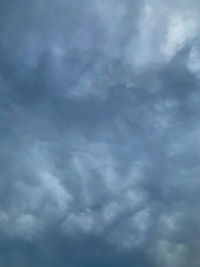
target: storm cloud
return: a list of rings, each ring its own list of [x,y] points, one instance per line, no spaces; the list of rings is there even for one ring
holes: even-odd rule
[[[200,245],[199,213],[200,193],[200,36],[200,3],[196,0],[187,1],[127,0],[83,0],[31,1],[1,0],[0,11],[0,186],[0,267],[46,266],[93,267],[101,266],[118,267],[124,266],[157,267],[196,267],[200,265],[199,251]]]

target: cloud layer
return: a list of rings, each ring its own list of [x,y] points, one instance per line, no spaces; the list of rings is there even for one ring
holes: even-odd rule
[[[200,86],[199,5],[198,1],[176,1],[172,2],[151,0],[137,1],[126,0],[66,1],[9,1],[3,0],[1,4],[0,17],[0,53],[0,128],[0,168],[1,172],[0,187],[0,267],[43,266],[131,266],[197,267],[200,263],[198,252],[200,246],[199,219],[200,186],[199,188],[200,161],[199,84]]]

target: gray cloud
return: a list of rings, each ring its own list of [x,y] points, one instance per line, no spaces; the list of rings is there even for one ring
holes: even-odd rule
[[[176,1],[172,3],[147,0],[139,3],[127,0],[123,1],[61,1],[47,1],[12,2],[2,1],[0,15],[1,34],[0,39],[0,101],[1,135],[0,166],[1,173],[0,186],[0,266],[84,266],[161,266],[167,267],[188,266],[195,267],[199,265],[199,232],[198,228],[199,216],[198,208],[199,200],[199,149],[200,139],[199,110],[199,73],[200,68],[199,49],[199,4],[195,1]]]

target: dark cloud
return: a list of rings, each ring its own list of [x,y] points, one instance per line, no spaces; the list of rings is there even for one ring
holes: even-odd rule
[[[147,0],[139,3],[127,0],[123,1],[112,0],[108,1],[47,1],[2,1],[0,13],[0,138],[0,168],[1,172],[0,187],[0,266],[87,266],[162,266],[167,267],[188,266],[195,267],[199,265],[199,232],[198,228],[199,216],[199,149],[200,145],[199,102],[200,53],[199,48],[199,4],[195,1],[176,1],[172,3]]]

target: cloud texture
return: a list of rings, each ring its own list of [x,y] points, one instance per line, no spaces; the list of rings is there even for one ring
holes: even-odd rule
[[[0,170],[0,267],[46,266],[93,267],[105,266],[178,267],[198,267],[200,263],[199,253],[200,243],[199,219],[200,185],[200,40],[199,2],[195,0],[187,1],[127,0],[63,1],[42,0],[18,1],[2,0],[0,11]]]

